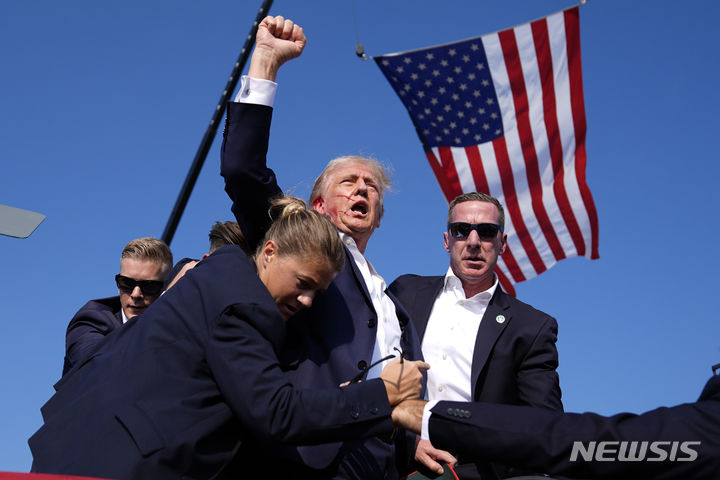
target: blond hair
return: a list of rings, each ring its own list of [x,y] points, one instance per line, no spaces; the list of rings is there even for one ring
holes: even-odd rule
[[[172,268],[173,262],[173,256],[167,244],[162,240],[150,237],[144,237],[130,241],[124,248],[121,255],[121,260],[126,258],[156,262],[161,264],[163,274],[167,273]]]
[[[267,241],[272,240],[278,245],[278,255],[288,255],[300,257],[311,257],[327,260],[333,272],[338,273],[343,270],[345,263],[345,251],[337,229],[327,217],[313,210],[308,210],[303,200],[292,196],[285,196],[273,199],[268,212],[272,223],[258,249],[256,254],[260,253]]]

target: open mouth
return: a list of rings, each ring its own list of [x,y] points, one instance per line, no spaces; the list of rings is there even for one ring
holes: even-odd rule
[[[363,216],[367,215],[368,211],[368,205],[364,202],[361,201],[356,203],[351,206],[351,211],[355,214],[359,216]]]

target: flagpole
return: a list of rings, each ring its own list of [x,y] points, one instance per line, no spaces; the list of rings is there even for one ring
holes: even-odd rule
[[[258,25],[267,15],[274,0],[264,0],[255,19],[248,36],[237,60],[209,124],[202,139],[180,192],[176,201],[161,238],[166,244],[170,245],[180,220],[201,170],[209,150],[211,146],[223,117],[227,103],[235,89],[255,41]]]

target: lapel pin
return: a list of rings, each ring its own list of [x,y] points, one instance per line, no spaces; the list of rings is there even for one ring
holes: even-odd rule
[[[500,315],[496,316],[496,322],[500,324],[504,323],[506,319],[505,318],[503,315]]]

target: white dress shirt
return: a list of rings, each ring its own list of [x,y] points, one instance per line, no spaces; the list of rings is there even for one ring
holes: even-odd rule
[[[234,101],[238,103],[249,103],[263,105],[273,107],[278,84],[270,80],[253,78],[243,75],[241,78],[241,85]]]
[[[360,271],[371,298],[372,303],[378,318],[376,340],[371,362],[371,364],[390,354],[398,355],[394,347],[400,348],[401,331],[396,312],[395,305],[385,292],[386,284],[384,280],[376,271],[370,263],[359,250],[353,238],[346,233],[340,232],[340,237],[350,252],[356,265]],[[371,369],[367,375],[368,379],[379,377],[381,371],[388,361],[384,361]]]
[[[435,301],[423,336],[422,349],[425,361],[433,367],[428,372],[428,400],[472,401],[471,369],[477,334],[483,316],[498,284],[497,278],[490,288],[467,299],[461,281],[449,268],[444,281],[444,286]]]

